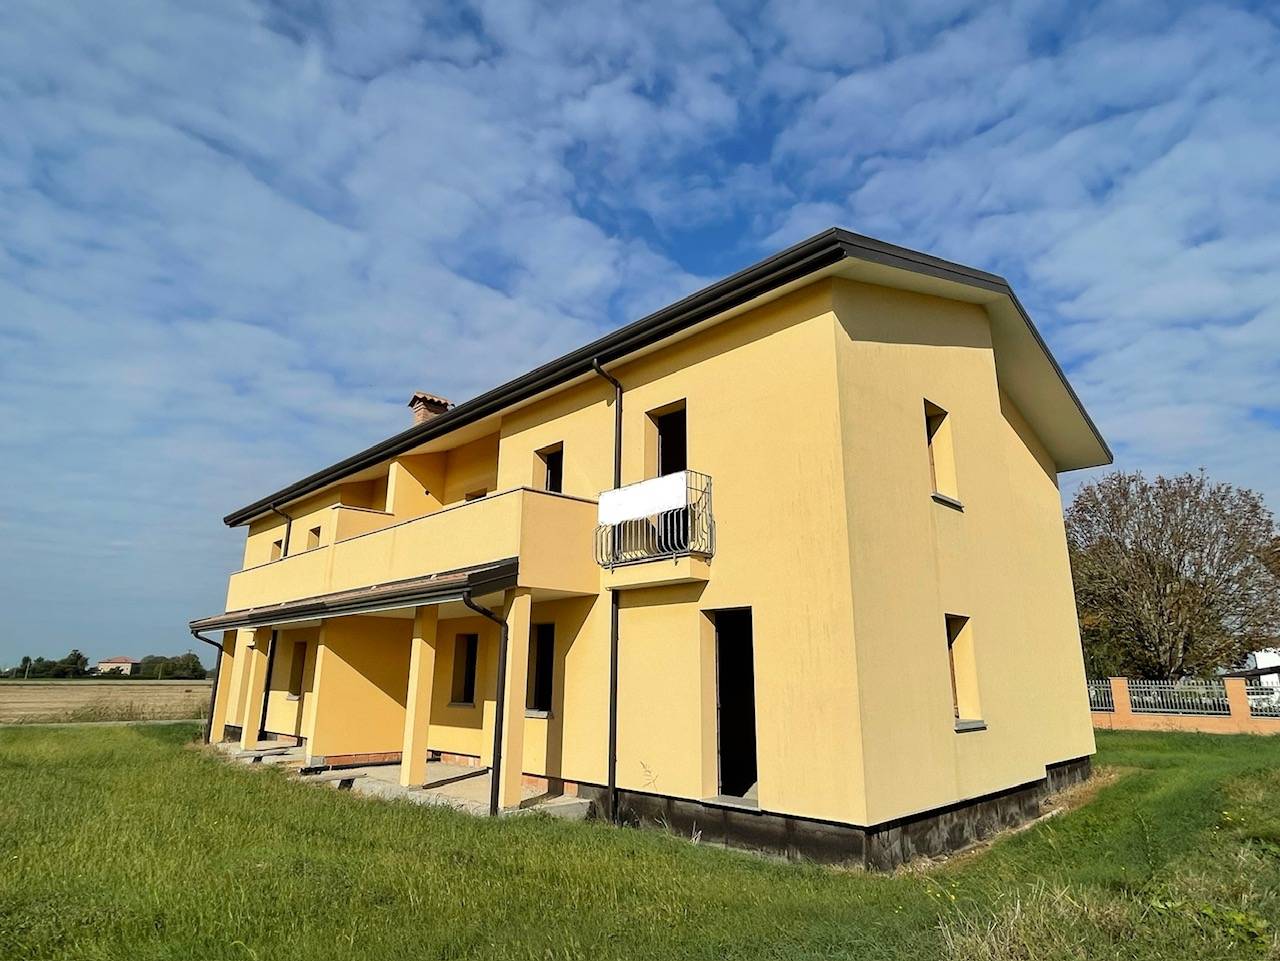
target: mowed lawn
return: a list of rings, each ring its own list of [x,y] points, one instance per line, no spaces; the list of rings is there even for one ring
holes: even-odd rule
[[[231,766],[190,745],[196,727],[172,726],[27,728],[0,730],[0,956],[16,958],[460,958],[786,958],[930,959],[1225,958],[1280,957],[1280,738],[1121,734],[1099,736],[1105,785],[1083,806],[946,864],[884,876],[773,861],[653,833],[529,817],[490,821],[445,811],[367,799],[290,782],[277,770]]]

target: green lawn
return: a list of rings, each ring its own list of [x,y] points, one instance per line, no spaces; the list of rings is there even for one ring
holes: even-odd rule
[[[787,864],[699,846],[661,834],[528,818],[487,821],[447,811],[378,801],[291,783],[276,770],[236,768],[188,746],[197,728],[177,726],[0,730],[0,956],[18,958],[448,958],[769,958],[846,957],[864,959],[1280,958],[1280,738],[1100,734],[1099,763],[1120,775],[1085,806],[941,867],[882,876]]]

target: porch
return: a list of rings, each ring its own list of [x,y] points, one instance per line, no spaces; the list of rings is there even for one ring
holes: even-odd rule
[[[399,766],[385,764],[335,769],[306,767],[305,747],[298,745],[278,748],[272,747],[243,751],[235,743],[223,742],[214,746],[239,763],[285,767],[302,783],[392,800],[402,800],[421,805],[444,807],[479,816],[488,815],[492,781],[491,769],[436,759],[427,760],[423,785],[406,787],[400,783]],[[592,813],[591,801],[554,790],[545,780],[525,777],[523,781],[520,802],[502,814],[537,813],[569,820],[586,820]]]
[[[258,624],[227,631],[209,734],[214,744],[232,735],[240,752],[278,751],[281,745],[294,745],[299,768],[357,770],[362,776],[350,778],[354,790],[384,793],[389,782],[407,790],[429,786],[434,793],[467,801],[484,789],[488,811],[517,807],[540,791],[529,794],[526,774],[558,780],[563,753],[565,663],[590,617],[607,618],[607,607],[596,596],[521,587],[511,565],[494,565],[416,582],[302,600],[257,610]],[[460,771],[441,766],[440,755],[465,763]],[[457,774],[456,786],[438,783]]]

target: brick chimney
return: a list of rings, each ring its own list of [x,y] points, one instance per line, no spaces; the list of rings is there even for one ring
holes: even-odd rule
[[[413,410],[414,424],[422,424],[443,413],[449,409],[451,403],[445,398],[425,392],[419,391],[414,393],[407,405]]]

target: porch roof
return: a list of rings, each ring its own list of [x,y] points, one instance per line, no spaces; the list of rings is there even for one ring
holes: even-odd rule
[[[442,603],[460,599],[465,595],[481,595],[513,587],[517,584],[518,558],[509,558],[497,562],[397,581],[228,612],[191,621],[188,628],[193,631],[236,629],[351,615]]]

